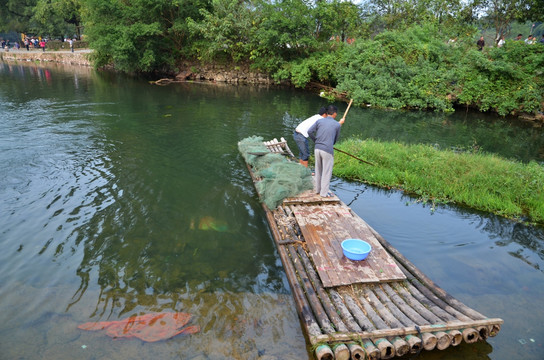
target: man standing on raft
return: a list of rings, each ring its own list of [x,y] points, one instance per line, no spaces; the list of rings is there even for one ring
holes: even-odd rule
[[[308,160],[310,155],[309,151],[308,134],[308,130],[315,122],[324,117],[326,117],[326,107],[321,107],[318,112],[318,114],[314,115],[300,123],[296,128],[293,136],[296,143],[299,149],[299,163],[308,168]]]
[[[315,172],[316,192],[323,197],[332,197],[333,195],[329,190],[330,183],[334,162],[334,145],[338,140],[340,133],[340,128],[345,120],[344,116],[339,122],[335,121],[338,109],[333,105],[329,105],[327,109],[327,117],[317,120],[308,130],[309,137],[315,144]]]

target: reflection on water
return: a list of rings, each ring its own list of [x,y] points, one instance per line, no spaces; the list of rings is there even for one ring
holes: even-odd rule
[[[320,106],[323,100],[296,90],[193,84],[157,87],[140,80],[81,68],[39,67],[34,64],[0,64],[0,270],[0,308],[6,321],[0,323],[0,348],[8,350],[6,358],[31,358],[38,353],[47,358],[176,358],[203,359],[236,358],[303,359],[311,356],[303,335],[285,276],[247,170],[237,151],[237,140],[256,134],[268,138],[284,136],[291,142],[292,127]],[[424,358],[510,358],[514,351],[531,360],[542,342],[541,317],[526,311],[542,300],[543,230],[456,207],[439,207],[434,211],[397,192],[389,192],[336,179],[333,190],[348,204],[436,282],[469,305],[490,316],[503,318],[507,321],[499,336],[485,343],[420,356]],[[479,147],[525,161],[541,159],[542,134],[531,128],[501,126],[498,120],[434,114],[387,112],[352,108],[342,136],[355,135],[407,142],[424,142],[446,147]],[[202,332],[151,344],[132,339],[113,340],[102,334],[77,330],[77,325],[90,321],[109,321],[154,311],[190,312]]]

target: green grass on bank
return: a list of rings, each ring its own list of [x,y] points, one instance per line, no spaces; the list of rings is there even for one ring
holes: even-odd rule
[[[527,220],[535,223],[544,224],[544,167],[536,162],[527,164],[502,158],[491,154],[464,152],[456,152],[452,150],[440,150],[428,145],[406,145],[401,143],[381,142],[370,140],[348,139],[336,145],[336,147],[372,163],[376,166],[370,166],[339,152],[335,152],[334,175],[345,178],[386,187],[398,188],[436,202],[452,202],[507,217]]]

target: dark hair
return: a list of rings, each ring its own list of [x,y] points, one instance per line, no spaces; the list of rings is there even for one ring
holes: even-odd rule
[[[337,113],[338,110],[336,106],[334,105],[329,105],[327,108],[327,114],[329,115],[333,115],[333,114]]]
[[[319,115],[322,115],[326,113],[327,111],[327,110],[325,107],[321,107],[318,112]]]

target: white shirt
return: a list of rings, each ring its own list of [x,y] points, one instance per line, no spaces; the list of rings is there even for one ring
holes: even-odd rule
[[[316,114],[305,120],[298,125],[295,130],[296,131],[300,133],[305,137],[308,138],[308,131],[311,126],[318,120],[324,117],[321,116],[323,115]]]

